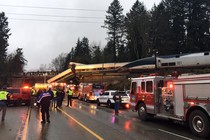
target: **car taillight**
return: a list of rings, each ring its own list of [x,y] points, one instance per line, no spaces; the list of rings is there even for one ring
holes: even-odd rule
[[[126,104],[125,107],[125,108],[129,109],[127,108],[130,108],[130,104]]]

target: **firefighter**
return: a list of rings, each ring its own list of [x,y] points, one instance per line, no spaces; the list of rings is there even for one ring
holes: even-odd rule
[[[36,102],[36,92],[34,88],[31,89],[31,93],[30,100],[31,98],[30,103],[31,109],[33,107],[35,102]]]
[[[52,106],[55,108],[57,108],[57,90],[55,89],[53,89],[53,93]]]
[[[45,123],[46,119],[45,120],[45,116],[46,114],[47,122],[50,123],[50,116],[49,112],[50,102],[52,98],[51,94],[50,93],[45,90],[47,89],[44,89],[44,91],[39,97],[37,102],[40,103],[41,107],[42,119],[41,123]]]
[[[120,96],[119,92],[115,92],[117,93],[113,96],[113,100],[115,101],[115,115],[118,115],[119,111],[119,107],[122,99],[121,98],[121,94]]]
[[[0,92],[0,110],[2,110],[2,117],[1,121],[4,121],[5,119],[6,112],[7,108],[7,102],[9,99],[9,94],[6,90],[6,88],[3,88]]]
[[[72,107],[72,99],[73,91],[70,87],[69,90],[67,93],[68,94],[67,99],[67,108],[69,105],[70,102],[70,107]]]

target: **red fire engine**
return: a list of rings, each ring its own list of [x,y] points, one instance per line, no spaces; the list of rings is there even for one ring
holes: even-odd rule
[[[157,116],[179,121],[186,122],[193,134],[194,134],[200,137],[208,137],[210,134],[210,74],[203,74],[201,75],[192,75],[176,77],[167,76],[169,77],[159,76],[152,76],[136,78],[131,78],[131,91],[130,96],[131,108],[138,112],[139,118],[143,121],[147,120],[149,116]]]
[[[86,83],[80,83],[79,88],[79,92],[78,99],[86,101],[96,101],[100,95],[104,92],[106,87],[105,86],[104,84]]]
[[[10,97],[9,104],[20,105],[22,105],[22,103],[26,103],[24,104],[29,105],[30,101],[31,88],[28,86],[24,86],[24,87],[19,88],[13,87],[11,87],[7,88],[8,93],[9,91]]]

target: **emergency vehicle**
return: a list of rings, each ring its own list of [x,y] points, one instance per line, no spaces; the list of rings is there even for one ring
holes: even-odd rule
[[[69,89],[73,90],[73,93],[72,98],[78,98],[79,94],[79,86],[72,84],[68,85],[67,86],[66,91],[67,93]]]
[[[189,75],[176,77],[166,76],[150,76],[135,78],[131,78],[131,87],[130,98],[131,108],[138,113],[139,118],[143,121],[147,120],[149,116],[150,117],[156,116],[170,119],[171,120],[181,121],[187,123],[192,133],[200,137],[208,137],[210,134],[210,74],[203,74],[199,75]]]
[[[79,92],[78,99],[86,101],[97,101],[98,97],[105,91],[105,85],[101,84],[91,83],[80,83],[79,88]]]
[[[29,86],[25,86],[20,88],[16,87],[11,87],[7,88],[7,92],[8,91],[10,96],[9,96],[10,98],[8,103],[10,104],[17,105],[22,105],[23,102],[25,105],[29,105],[30,104],[30,100],[31,88]]]

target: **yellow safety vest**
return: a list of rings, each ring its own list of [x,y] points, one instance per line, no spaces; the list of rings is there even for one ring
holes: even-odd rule
[[[35,95],[36,93],[36,92],[33,88],[32,90],[32,95]]]
[[[54,90],[53,91],[53,96],[56,97],[57,97],[57,96],[56,92],[58,91]]]
[[[69,90],[68,95],[73,95],[73,91],[71,90]]]
[[[0,91],[0,100],[7,100],[7,96],[8,92],[6,91]]]

